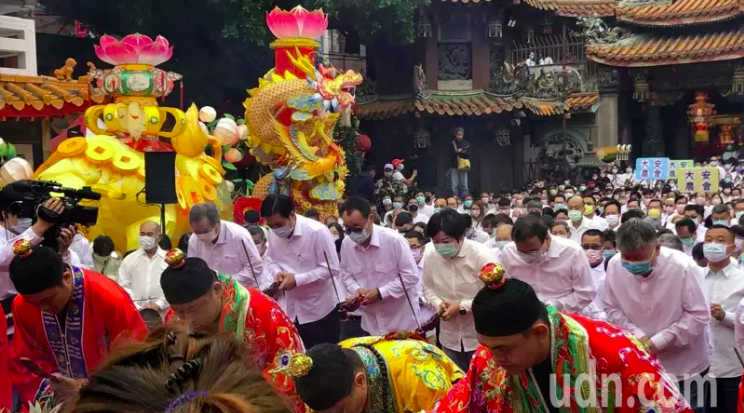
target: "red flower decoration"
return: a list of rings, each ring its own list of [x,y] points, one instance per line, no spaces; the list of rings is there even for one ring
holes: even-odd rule
[[[505,271],[502,265],[497,263],[489,263],[482,267],[479,273],[479,278],[485,283],[488,288],[496,290],[497,289],[504,285],[505,281],[504,274],[505,276]]]

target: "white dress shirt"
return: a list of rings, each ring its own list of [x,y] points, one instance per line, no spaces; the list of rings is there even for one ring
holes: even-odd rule
[[[136,307],[140,309],[148,305],[156,305],[162,310],[168,309],[169,305],[166,300],[160,284],[161,273],[168,267],[165,261],[166,252],[159,247],[151,259],[141,247],[125,257],[120,266],[117,281],[130,296]]]
[[[661,247],[656,263],[651,274],[646,277],[631,274],[623,267],[620,253],[614,256],[608,264],[607,274],[601,296],[604,310],[610,322],[627,330],[638,338],[649,337],[657,350],[657,355],[666,371],[680,379],[686,375],[701,374],[710,364],[708,338],[705,332],[711,318],[705,285],[695,262],[683,252]]]
[[[20,239],[27,239],[33,247],[43,242],[43,237],[37,235],[31,227],[18,236],[0,225],[0,300],[3,300],[12,295],[17,294],[9,275],[9,267],[11,262],[15,256],[13,252],[13,246],[14,242]],[[75,252],[68,249],[68,252],[62,256],[63,261],[69,265],[78,267],[82,266],[78,256]]]
[[[500,258],[505,268],[507,277],[519,279],[531,285],[539,298],[543,303],[555,306],[559,311],[571,313],[579,313],[593,301],[596,295],[593,279],[587,259],[583,250],[577,243],[567,239],[549,236],[551,240],[550,246],[541,259],[535,263],[529,264],[524,261],[517,251],[516,244],[512,242],[505,246]]]
[[[477,229],[474,228],[472,233],[466,237],[468,239],[479,243],[484,244],[490,241],[491,237],[485,232],[481,230]]]
[[[268,240],[270,247],[266,254],[271,278],[282,272],[295,274],[296,287],[285,291],[285,311],[291,320],[304,324],[320,320],[333,311],[339,302],[334,291],[331,276],[339,277],[339,263],[334,241],[330,232],[324,224],[297,214],[294,233],[288,239],[278,237],[273,231],[269,231]],[[331,269],[326,263],[326,257]]]
[[[735,313],[735,322],[734,326],[735,336],[735,341],[740,353],[744,352],[744,298],[738,304]]]
[[[360,307],[362,329],[374,336],[383,335],[400,330],[409,331],[415,330],[419,324],[419,298],[418,287],[420,280],[418,268],[406,239],[394,230],[374,224],[367,248],[345,236],[341,249],[341,279],[347,291],[354,292],[360,289],[369,290],[378,289],[381,300],[372,304]]]
[[[425,203],[424,205],[419,207],[419,213],[423,213],[425,215],[430,218],[435,212],[434,206]]]
[[[594,229],[593,222],[591,219],[589,219],[582,215],[582,220],[578,228],[574,226],[574,223],[569,220],[568,225],[570,232],[570,239],[578,244],[581,244],[581,239],[584,233],[589,229]]]
[[[719,304],[725,312],[725,317],[720,322],[712,317],[710,323],[713,336],[713,352],[710,373],[716,377],[726,378],[742,376],[742,369],[734,351],[736,344],[734,330],[736,307],[744,297],[744,271],[738,268],[736,264],[730,262],[727,266],[717,273],[712,272],[708,267],[705,278],[707,286],[709,302],[713,304]]]
[[[233,276],[241,285],[252,288],[258,288],[256,281],[262,276],[263,268],[263,262],[250,233],[243,227],[232,222],[221,221],[219,235],[214,243],[201,242],[193,233],[189,239],[188,256],[202,258],[211,269]]]
[[[425,249],[423,260],[423,292],[426,302],[437,310],[444,301],[457,301],[468,312],[464,315],[459,315],[447,321],[441,321],[439,338],[442,345],[447,348],[456,351],[474,351],[479,345],[476,335],[471,309],[473,299],[483,286],[478,276],[481,269],[484,265],[497,262],[487,246],[464,238],[461,249],[454,258],[445,258],[436,252],[433,243],[429,243]]]
[[[417,290],[419,297],[419,319],[422,326],[433,317],[437,314],[437,312],[432,305],[428,304],[425,300],[423,294],[423,273],[424,269],[423,264],[423,254],[417,266],[420,278],[417,286]],[[436,329],[426,332],[426,337],[430,337],[436,334]]]
[[[609,227],[609,225],[606,220],[602,217],[595,213],[593,217],[591,219],[591,228],[597,229],[601,231],[606,231]]]
[[[585,308],[581,313],[583,315],[590,318],[598,320],[607,320],[607,317],[602,308],[601,291],[606,277],[606,273],[604,267],[604,260],[600,264],[593,268],[590,267],[590,271],[592,276],[597,294],[595,298],[590,305]]]
[[[419,223],[427,224],[431,215],[423,214],[422,212],[418,212],[415,217],[411,218],[414,224]]]
[[[92,248],[91,244],[88,239],[84,237],[82,233],[76,233],[74,237],[73,241],[69,248],[69,249],[77,254],[81,264],[81,266],[87,269],[93,269],[94,265],[92,257]]]

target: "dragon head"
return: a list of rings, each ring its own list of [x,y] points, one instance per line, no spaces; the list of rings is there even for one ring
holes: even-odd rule
[[[363,77],[361,74],[348,70],[347,72],[340,74],[330,82],[329,89],[333,94],[337,95],[340,109],[342,110],[353,104],[355,99],[354,92],[355,87],[359,85],[363,82]]]

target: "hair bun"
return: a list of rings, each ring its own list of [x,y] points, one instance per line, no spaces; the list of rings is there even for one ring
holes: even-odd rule
[[[181,268],[185,263],[185,255],[181,249],[175,248],[167,252],[165,256],[165,262],[171,267],[175,269]]]
[[[504,285],[505,281],[505,271],[502,265],[497,263],[489,263],[482,267],[479,273],[479,277],[482,282],[489,288],[493,290],[498,289]]]
[[[31,255],[33,251],[31,243],[26,239],[20,239],[15,241],[13,245],[13,250],[12,248],[14,254],[20,256],[21,258],[25,258]]]

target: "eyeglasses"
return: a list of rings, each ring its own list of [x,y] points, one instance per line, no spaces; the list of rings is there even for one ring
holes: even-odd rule
[[[582,244],[582,248],[585,250],[598,250],[596,251],[602,250],[603,246],[598,244]]]
[[[366,229],[364,228],[356,228],[352,229],[348,228],[345,228],[344,231],[347,235],[349,235],[353,233],[359,234],[363,232]]]

